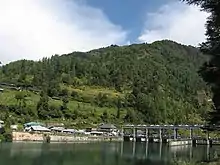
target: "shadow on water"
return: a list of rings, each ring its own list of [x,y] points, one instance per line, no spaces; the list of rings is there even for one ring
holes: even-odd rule
[[[217,151],[218,147],[207,148],[207,146],[203,146],[193,147],[189,146],[175,147],[169,147],[163,144],[156,144],[124,142],[125,143],[92,143],[76,144],[57,144],[25,143],[6,143],[0,145],[0,156],[1,164],[12,165],[79,165],[146,165],[144,164],[152,165],[150,164],[159,165],[166,165],[170,164],[174,160],[178,160],[189,161],[191,160],[201,162],[199,161],[204,161],[213,157]]]

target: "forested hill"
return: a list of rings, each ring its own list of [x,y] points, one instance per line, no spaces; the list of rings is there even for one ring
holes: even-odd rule
[[[63,117],[70,120],[78,121],[82,120],[90,122],[123,122],[132,123],[137,122],[156,123],[175,123],[198,122],[202,121],[210,107],[208,100],[211,96],[209,89],[198,73],[199,69],[208,58],[200,53],[195,47],[181,45],[171,41],[159,41],[152,44],[137,44],[119,47],[116,44],[106,48],[97,49],[86,53],[76,52],[60,56],[56,55],[49,58],[44,58],[39,62],[24,60],[13,62],[1,67],[0,72],[0,80],[4,85],[9,83],[21,87],[26,90],[20,92],[12,91],[8,88],[0,97],[10,97],[9,94],[17,100],[17,104],[10,103],[11,98],[4,102],[4,99],[0,101],[2,107],[7,107],[12,114],[22,116],[29,116],[31,118],[50,119]],[[35,92],[40,90],[39,95]],[[16,108],[10,106],[18,106]],[[35,102],[30,100],[36,100]]]

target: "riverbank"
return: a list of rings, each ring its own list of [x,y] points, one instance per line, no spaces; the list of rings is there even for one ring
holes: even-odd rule
[[[67,143],[76,142],[81,142],[106,141],[121,141],[124,140],[120,137],[116,137],[98,136],[78,136],[62,135],[46,134],[38,133],[20,132],[12,132],[12,141],[15,142],[29,141],[36,142],[63,142]]]
[[[209,162],[193,162],[179,161],[173,163],[172,165],[220,165],[220,159],[216,159],[214,160],[213,160]]]

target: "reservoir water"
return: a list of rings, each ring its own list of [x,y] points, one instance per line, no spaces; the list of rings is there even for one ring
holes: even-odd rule
[[[167,165],[171,164],[174,160],[193,161],[204,161],[211,158],[215,156],[219,149],[219,147],[212,146],[214,147],[201,146],[193,147],[189,146],[169,147],[163,144],[153,144],[125,142],[114,142],[110,143],[77,143],[71,144],[63,143],[64,144],[57,143],[52,144],[32,143],[4,143],[0,144],[0,164],[5,165],[141,165],[145,164],[150,165]]]

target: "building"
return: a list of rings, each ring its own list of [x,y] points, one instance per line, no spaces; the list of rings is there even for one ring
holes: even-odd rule
[[[90,132],[90,135],[95,136],[99,136],[103,135],[103,132],[99,131],[101,132],[97,131],[94,131]]]
[[[116,126],[115,126],[112,124],[103,124],[99,126],[98,130],[101,132],[116,132],[117,130]]]
[[[51,130],[45,127],[41,126],[32,126],[30,127],[26,127],[25,131],[32,132],[50,132]]]
[[[4,126],[4,121],[0,120],[0,128],[1,130]]]
[[[49,127],[50,130],[54,132],[64,132],[62,131],[66,128],[62,127]]]
[[[0,88],[0,93],[3,93],[4,91],[4,89]]]
[[[14,131],[18,130],[18,125],[11,125],[10,128]]]
[[[85,134],[85,130],[75,130],[75,134]]]
[[[88,127],[90,128],[86,128],[85,131],[86,132],[90,132],[98,130],[96,129],[98,128],[94,128]]]
[[[61,132],[65,133],[74,134],[76,130],[74,129],[65,129]]]
[[[4,123],[4,121],[0,120],[0,125],[3,125]]]
[[[28,122],[30,123],[25,123],[24,125],[25,129],[26,127],[39,126],[43,126],[43,124],[36,122]]]

